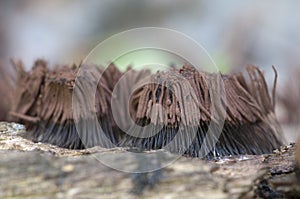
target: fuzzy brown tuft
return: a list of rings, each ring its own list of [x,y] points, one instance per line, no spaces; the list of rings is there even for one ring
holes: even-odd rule
[[[70,67],[65,66],[51,70],[47,67],[46,61],[41,60],[37,60],[34,65],[31,72],[25,72],[23,65],[18,65],[18,72],[17,93],[11,114],[16,122],[24,123],[28,132],[25,137],[37,142],[45,142],[72,149],[80,149],[97,145],[101,145],[108,148],[99,138],[100,131],[90,126],[90,129],[77,129],[78,126],[83,128],[87,127],[79,124],[82,123],[88,123],[89,118],[77,118],[79,123],[76,127],[73,113],[72,100],[75,83],[76,78],[81,79],[87,79],[83,75],[77,77],[79,67],[75,66]],[[98,84],[95,97],[97,119],[103,127],[103,132],[113,143],[117,143],[117,136],[113,129],[110,107],[111,90],[112,82],[119,78],[120,73],[115,66],[112,65],[105,71],[101,68],[93,66],[85,67],[87,69],[86,73],[92,74],[96,79],[103,72],[103,78],[101,78]],[[91,90],[86,85],[80,84],[83,81],[78,81],[79,83],[75,86],[83,86],[75,92],[75,97],[80,98],[83,106],[90,105],[87,93]]]
[[[146,150],[157,149],[164,147],[168,148],[170,143],[173,142],[172,149],[175,152],[184,152],[189,155],[195,157],[218,157],[227,155],[250,154],[257,154],[270,153],[275,149],[282,145],[280,135],[281,131],[275,118],[274,113],[274,102],[268,93],[268,89],[262,72],[256,67],[248,67],[247,71],[249,76],[249,81],[241,74],[232,75],[232,76],[199,72],[194,68],[187,65],[178,71],[159,72],[151,77],[153,83],[140,88],[132,97],[134,104],[138,104],[135,119],[138,126],[134,127],[130,136],[125,139],[122,144],[126,146],[138,147]],[[219,139],[216,133],[222,127]],[[221,82],[224,86],[224,90],[220,89]],[[150,128],[140,128],[139,126],[148,126]],[[222,112],[222,106],[225,108],[226,112]],[[222,126],[222,116],[224,121],[224,126]],[[208,129],[211,135],[207,136]],[[175,137],[179,134],[179,139]],[[214,128],[209,129],[210,125]]]
[[[276,76],[272,96],[269,95],[268,88],[262,72],[259,68],[252,66],[247,68],[248,78],[242,74],[224,75],[213,73],[201,72],[190,66],[186,65],[181,68],[153,74],[148,71],[140,71],[130,70],[126,71],[127,76],[121,78],[124,74],[112,63],[105,71],[103,68],[90,65],[85,65],[69,67],[65,66],[50,70],[44,60],[37,60],[30,72],[25,71],[22,63],[15,63],[18,73],[16,92],[11,111],[14,121],[25,124],[28,131],[26,137],[38,142],[45,142],[68,148],[79,149],[99,145],[103,147],[111,147],[115,146],[134,147],[144,150],[160,149],[164,147],[175,153],[184,153],[192,157],[213,158],[231,155],[271,153],[275,149],[282,145],[281,130],[275,117],[274,113],[275,99],[274,101],[277,74],[275,69]],[[129,123],[132,118],[137,126]],[[150,83],[140,84],[149,79]],[[113,113],[118,114],[117,122]],[[130,135],[124,134],[128,131]],[[130,113],[129,117],[126,112]],[[96,115],[96,119],[92,116]]]

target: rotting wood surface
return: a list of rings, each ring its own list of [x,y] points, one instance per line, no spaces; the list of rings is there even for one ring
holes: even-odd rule
[[[154,185],[141,187],[136,181],[133,174],[120,172],[105,166],[92,156],[114,153],[125,153],[123,148],[107,149],[93,148],[89,150],[70,150],[43,143],[34,143],[21,137],[24,132],[23,126],[13,123],[0,123],[0,198],[102,198],[208,198],[295,198],[300,197],[300,189],[296,182],[294,154],[295,154],[295,145],[290,145],[282,148],[271,155],[243,156],[232,158],[225,158],[221,161],[206,161],[195,158],[182,157],[173,164],[163,169],[160,174],[161,178]],[[144,190],[138,194],[134,191],[139,188]]]

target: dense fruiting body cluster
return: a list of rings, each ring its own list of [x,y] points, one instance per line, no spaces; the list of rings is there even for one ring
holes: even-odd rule
[[[229,76],[230,75],[211,74],[199,71],[187,65],[182,67],[179,71],[172,71],[162,72],[152,75],[152,82],[156,83],[144,87],[133,95],[133,99],[138,100],[135,119],[138,124],[142,126],[150,126],[150,128],[133,128],[131,133],[135,136],[128,136],[124,139],[122,144],[150,150],[164,147],[176,152],[184,152],[194,157],[216,157],[243,154],[258,154],[269,153],[282,144],[280,137],[281,130],[276,121],[274,114],[274,109],[275,103],[269,95],[267,86],[262,72],[256,67],[249,67],[247,70],[250,79],[248,84],[242,73]],[[152,132],[157,131],[154,136]],[[273,89],[275,94],[275,86]]]
[[[245,78],[243,74],[225,75],[214,73],[201,72],[186,64],[180,69],[174,69],[153,74],[149,71],[126,71],[126,77],[122,79],[123,73],[112,64],[105,70],[101,67],[87,66],[58,67],[50,70],[44,61],[38,60],[30,72],[24,71],[22,64],[16,64],[18,74],[15,93],[13,99],[13,105],[10,113],[14,121],[24,123],[27,128],[27,137],[38,142],[45,142],[72,149],[78,149],[99,145],[103,147],[119,146],[126,147],[136,147],[142,150],[148,150],[165,148],[175,153],[184,153],[194,157],[217,157],[229,155],[270,153],[283,144],[280,135],[281,131],[274,115],[274,100],[276,81],[274,86],[272,96],[270,96],[263,74],[257,67],[249,67],[247,71],[249,78]],[[117,112],[118,122],[114,116],[113,112]],[[94,112],[99,126],[95,124]],[[81,69],[85,69],[84,73],[78,73]],[[112,104],[116,98],[118,103]],[[74,97],[79,100],[74,103]],[[132,119],[134,123],[127,122]],[[96,84],[95,91],[92,87]],[[116,95],[113,91],[117,88]],[[125,112],[129,112],[129,116]]]

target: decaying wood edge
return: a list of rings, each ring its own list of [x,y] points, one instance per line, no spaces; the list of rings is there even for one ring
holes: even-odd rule
[[[105,166],[93,157],[99,155],[118,153],[123,153],[125,149],[106,149],[94,148],[90,150],[70,150],[57,147],[50,144],[34,143],[21,137],[24,132],[22,125],[11,123],[0,123],[0,198],[255,198],[288,198],[300,196],[300,189],[296,177],[296,165],[294,159],[295,145],[289,145],[278,150],[271,155],[245,156],[229,158],[213,162],[204,161],[199,159],[182,157],[174,163],[157,173],[141,174],[131,174],[117,171]],[[156,175],[156,182],[152,183]]]

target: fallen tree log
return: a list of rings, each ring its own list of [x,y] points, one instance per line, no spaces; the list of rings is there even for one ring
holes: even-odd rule
[[[182,157],[171,165],[155,173],[137,174],[124,173],[110,168],[100,163],[94,156],[101,155],[106,155],[125,152],[126,148],[105,149],[97,147],[87,150],[71,150],[44,143],[34,143],[22,137],[25,132],[23,125],[2,122],[0,126],[0,198],[215,198],[295,198],[300,197],[300,188],[297,184],[295,156],[295,145],[292,144],[282,148],[269,155],[247,155],[224,158],[217,161],[206,161],[195,158]]]

